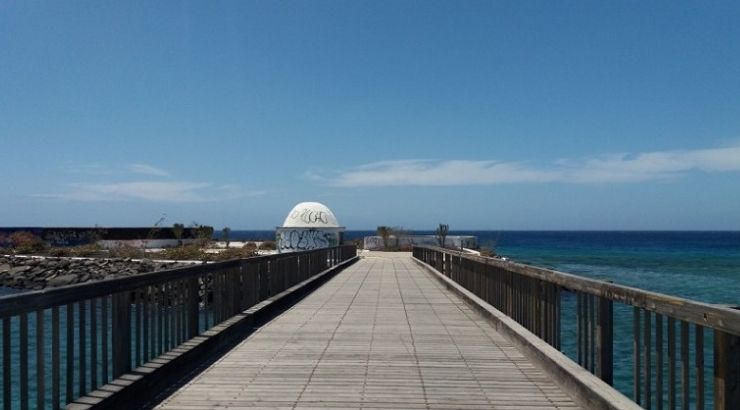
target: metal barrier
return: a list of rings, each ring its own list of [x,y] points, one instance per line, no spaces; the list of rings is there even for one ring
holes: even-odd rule
[[[25,409],[31,404],[37,409],[61,407],[171,350],[238,313],[311,277],[355,256],[357,251],[353,245],[257,257],[201,265],[13,295],[0,298],[0,319],[2,327],[2,401],[4,410]]]

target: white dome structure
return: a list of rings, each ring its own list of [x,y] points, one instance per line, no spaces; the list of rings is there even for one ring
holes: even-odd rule
[[[326,206],[317,202],[302,202],[293,207],[285,219],[283,226],[278,227],[276,232],[277,248],[279,253],[302,251],[336,246],[342,243],[345,228],[340,226],[333,212]]]
[[[304,228],[336,228],[340,227],[336,218],[332,211],[326,206],[317,202],[303,202],[296,205],[290,212],[283,223],[283,227]]]

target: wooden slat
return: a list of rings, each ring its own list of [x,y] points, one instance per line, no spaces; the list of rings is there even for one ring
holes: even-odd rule
[[[579,359],[578,363],[585,368],[587,367],[587,359],[586,361],[587,347],[586,318],[586,296],[578,291],[577,294],[577,311],[578,343],[579,347],[578,354]]]
[[[655,348],[656,358],[656,392],[655,397],[657,410],[663,410],[663,383],[664,385],[663,374],[664,365],[663,358],[663,326],[662,315],[656,313],[655,320],[655,336],[656,334],[655,342],[656,350]]]
[[[158,339],[156,352],[154,352],[154,355],[157,356],[161,354],[165,351],[165,325],[166,303],[166,298],[165,291],[166,287],[163,283],[162,285],[158,286],[158,318],[157,327]]]
[[[740,371],[737,370],[740,365],[740,335],[731,335],[718,331],[714,331],[714,353],[713,357],[714,363],[714,401],[715,409],[720,410],[735,410],[740,402]]]
[[[51,339],[52,361],[52,374],[51,381],[52,385],[51,402],[51,407],[55,409],[59,408],[61,403],[61,395],[60,386],[61,382],[60,373],[60,357],[61,353],[60,346],[60,322],[59,307],[54,306],[52,309],[51,329],[52,333]]]
[[[182,313],[181,304],[183,288],[180,281],[174,283],[175,289],[175,296],[176,294],[175,307],[176,314],[175,321],[175,345],[177,346],[181,343],[182,339]]]
[[[668,349],[668,408],[671,410],[676,410],[676,380],[677,382],[676,373],[676,343],[675,322],[675,318],[669,317],[667,321],[668,331],[667,329]]]
[[[78,333],[78,345],[79,349],[78,358],[78,366],[77,364],[78,371],[79,393],[80,396],[85,395],[87,391],[86,380],[86,370],[87,372],[86,363],[87,350],[86,339],[86,301],[82,301],[78,303],[78,310],[79,314],[78,319],[78,324],[79,328]]]
[[[66,363],[65,372],[66,376],[65,381],[65,403],[70,403],[74,398],[74,371],[75,367],[74,358],[74,304],[66,304]]]
[[[169,282],[163,285],[163,315],[164,313],[163,338],[164,336],[162,352],[170,351],[171,346],[171,329],[170,325],[171,319],[171,313],[170,302],[171,292],[170,290],[171,286]]]
[[[109,365],[110,361],[109,350],[109,310],[110,296],[103,296],[101,299],[101,358],[102,366],[101,373],[102,371],[101,384],[107,384],[109,380]]]
[[[199,294],[199,278],[190,278],[188,281],[188,317],[187,321],[188,333],[188,337],[192,338],[199,334],[199,305],[200,301]]]
[[[689,409],[690,393],[689,366],[690,368],[689,357],[689,325],[686,321],[681,321],[681,367],[682,373],[681,377],[682,395],[682,409]]]
[[[641,327],[640,322],[641,317],[640,308],[634,306],[633,311],[633,379],[633,399],[637,404],[641,404],[641,342],[640,331]]]
[[[97,389],[98,385],[98,347],[99,343],[98,332],[98,316],[99,312],[98,305],[98,299],[96,298],[90,300],[90,382],[91,390]]]
[[[598,298],[599,305],[598,308],[598,318],[597,347],[596,345],[598,359],[597,362],[597,376],[609,385],[613,385],[613,306],[612,301],[606,298]]]
[[[8,316],[2,319],[3,333],[3,406],[4,410],[11,410],[12,406],[11,375],[11,331],[11,320]]]
[[[24,410],[28,409],[29,394],[28,383],[28,318],[26,312],[19,315],[20,324],[19,329],[19,345],[20,349],[19,360],[20,376],[19,374],[20,394],[20,408]]]
[[[561,319],[562,315],[561,304],[561,291],[559,286],[554,285],[555,291],[555,311],[554,315],[555,325],[555,348],[561,351],[561,334],[562,336],[561,327]]]
[[[135,311],[134,328],[135,326],[134,362],[137,367],[143,363],[142,358],[142,341],[143,337],[142,320],[142,308],[143,304],[142,301],[141,290],[138,290],[133,293],[134,295]]]
[[[36,394],[36,409],[43,409],[45,406],[45,349],[44,330],[45,322],[43,309],[36,312]]]
[[[704,328],[699,325],[695,325],[695,355],[696,377],[696,410],[703,410],[705,405],[704,368]],[[739,407],[740,403],[738,403]]]
[[[596,335],[596,320],[595,297],[592,295],[587,295],[588,305],[588,316],[589,350],[589,370],[595,374],[596,343],[595,337]]]
[[[150,346],[150,358],[155,358],[158,354],[158,322],[159,315],[158,292],[158,287],[154,286],[149,287],[150,291],[150,311],[151,323]]]
[[[200,278],[202,284],[203,290],[202,300],[203,306],[203,327],[205,330],[209,329],[209,313],[210,309],[209,298],[209,294],[211,290],[211,285],[209,282],[208,277],[209,276],[205,275]]]
[[[645,309],[644,314],[644,322],[643,335],[644,339],[643,346],[643,390],[644,394],[643,405],[644,409],[651,409],[652,403],[652,374],[651,359],[652,343],[651,339],[652,333],[651,316],[651,312]]]
[[[150,287],[143,288],[143,298],[144,298],[142,307],[143,311],[143,321],[142,326],[143,326],[142,349],[143,349],[142,354],[144,362],[151,360],[150,351],[150,347],[151,343],[150,338],[150,318],[151,314],[150,291]]]

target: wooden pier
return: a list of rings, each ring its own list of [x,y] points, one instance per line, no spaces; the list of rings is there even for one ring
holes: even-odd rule
[[[337,276],[275,320],[260,329],[160,405],[161,409],[204,409],[217,407],[284,408],[527,409],[578,408],[573,400],[495,329],[483,317],[412,261],[410,254],[373,252]]]
[[[740,408],[740,310],[699,302],[540,268],[433,247],[415,247],[412,253],[363,252],[360,259],[353,245],[249,258],[0,297],[2,410],[36,408],[71,409],[159,407],[163,409],[244,408],[454,408],[533,409],[566,408],[607,409]],[[616,370],[620,370],[619,391],[614,388]]]

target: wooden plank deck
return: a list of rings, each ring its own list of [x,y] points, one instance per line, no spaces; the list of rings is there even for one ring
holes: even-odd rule
[[[578,408],[572,399],[550,380],[479,315],[415,264],[408,253],[389,253],[373,252],[335,277],[308,297],[259,330],[159,405],[161,409],[243,408],[297,408],[512,409]]]

